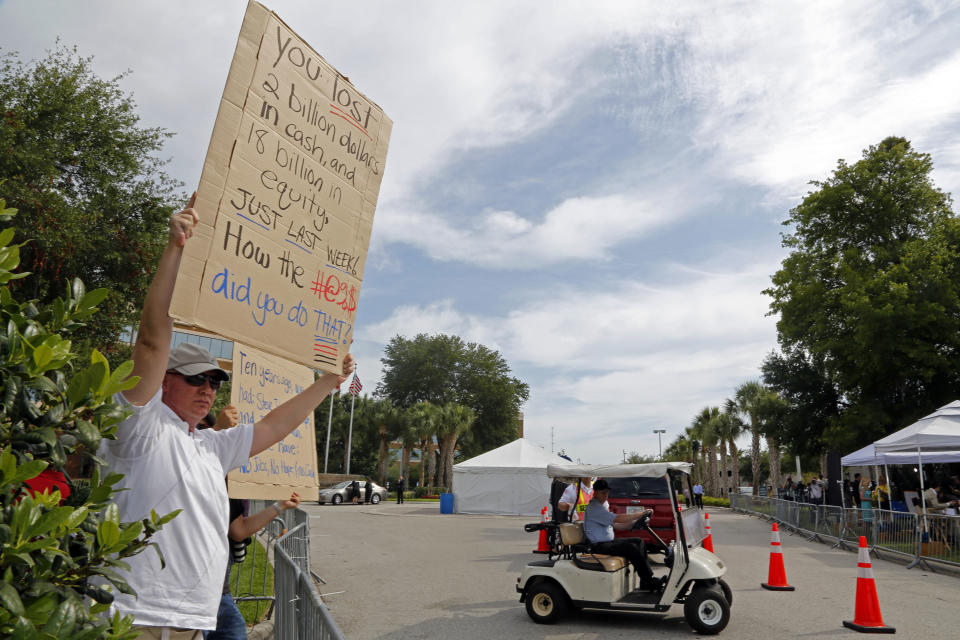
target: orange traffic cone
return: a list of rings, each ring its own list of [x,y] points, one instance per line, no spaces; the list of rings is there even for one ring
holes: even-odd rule
[[[546,529],[541,529],[540,531],[537,549],[533,553],[550,553],[551,549],[548,543]],[[541,523],[546,522],[546,515],[548,508],[546,505],[541,512]]]
[[[870,633],[895,633],[895,628],[886,626],[882,620],[867,542],[865,536],[860,536],[859,540],[857,585],[855,609],[855,616],[853,621],[843,621],[844,626],[859,632]]]
[[[711,528],[709,524],[709,513],[704,513],[706,533],[707,534],[703,542],[703,548],[712,553],[714,552],[714,549],[712,541],[712,537]]]
[[[778,528],[777,524],[773,522],[772,531],[771,548],[769,566],[768,583],[761,583],[762,587],[769,590],[788,591],[792,591],[796,589],[787,583]]]

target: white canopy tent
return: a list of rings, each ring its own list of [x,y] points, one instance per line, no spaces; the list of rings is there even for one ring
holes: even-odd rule
[[[954,401],[940,408],[935,412],[900,430],[873,443],[878,454],[886,454],[898,452],[915,452],[920,470],[921,495],[924,511],[926,513],[926,503],[924,495],[925,483],[922,467],[923,462],[936,462],[930,459],[930,453],[960,450],[960,401]]]
[[[521,438],[508,444],[455,465],[453,471],[454,511],[459,513],[539,516],[543,507],[547,505],[550,494],[551,479],[547,476],[547,466],[551,464],[565,464],[566,460],[525,439]]]
[[[848,467],[886,465],[919,464],[919,457],[917,451],[901,451],[885,453],[877,453],[874,443],[841,458],[841,466]],[[923,452],[923,462],[928,463],[939,463],[960,462],[960,449],[952,451]]]
[[[944,406],[933,413],[898,431],[875,442],[876,452],[883,453],[909,451],[926,452],[952,450],[960,450],[960,399]]]

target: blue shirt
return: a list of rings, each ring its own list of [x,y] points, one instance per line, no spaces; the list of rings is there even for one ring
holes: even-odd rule
[[[604,542],[614,540],[614,530],[613,525],[616,518],[616,514],[610,512],[604,504],[593,498],[587,506],[584,515],[584,533],[587,539],[592,543]]]

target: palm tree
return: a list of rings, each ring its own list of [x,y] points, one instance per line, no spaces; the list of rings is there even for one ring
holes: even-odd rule
[[[719,439],[717,424],[719,417],[719,407],[705,407],[701,413],[700,419],[704,422],[703,437],[703,448],[706,453],[706,461],[705,470],[708,475],[706,490],[709,495],[716,496],[721,495],[718,486],[719,475],[717,467],[717,447]]]
[[[718,488],[720,497],[725,497],[729,491],[728,473],[727,434],[727,430],[729,422],[729,418],[727,414],[723,412],[718,412],[718,414],[713,420],[713,427],[717,435],[719,445],[720,463],[720,470]]]
[[[732,459],[732,472],[729,484],[729,492],[735,492],[739,491],[740,480],[739,477],[739,452],[736,443],[737,440],[746,427],[746,425],[739,413],[735,400],[729,398],[724,402],[723,415],[726,417],[723,425],[723,431],[729,448],[729,452]]]
[[[429,483],[432,489],[433,483],[433,469],[435,465],[432,446],[434,436],[437,431],[437,425],[440,414],[440,408],[428,401],[421,401],[410,407],[411,427],[418,440],[421,461],[420,466],[420,487],[426,486],[426,480],[428,461],[430,466]]]
[[[442,407],[438,427],[438,436],[441,441],[440,459],[441,465],[441,474],[443,486],[450,492],[452,485],[452,470],[457,439],[467,431],[473,424],[476,418],[475,412],[469,407],[452,402],[446,404]]]
[[[765,391],[761,398],[759,415],[762,431],[766,440],[769,458],[771,483],[775,488],[781,486],[781,455],[780,444],[782,439],[783,419],[785,413],[789,407],[789,403],[774,390],[765,387]]]
[[[697,475],[700,482],[705,485],[704,489],[709,494],[713,494],[712,489],[715,485],[716,465],[716,434],[710,424],[713,413],[710,407],[704,407],[694,418],[690,426],[686,430],[689,436],[697,445],[700,454],[699,461],[696,465],[700,470]]]
[[[760,476],[760,448],[761,424],[759,416],[762,406],[765,388],[759,381],[748,381],[736,388],[734,399],[736,408],[739,414],[748,416],[752,439],[751,461],[753,492],[755,496],[759,494]]]
[[[408,488],[412,488],[412,484],[409,473],[410,457],[411,452],[418,445],[418,437],[416,432],[413,427],[411,408],[407,408],[398,410],[395,422],[395,438],[400,440],[402,448],[400,474],[407,478]]]
[[[379,446],[377,472],[379,484],[384,485],[389,464],[389,444],[395,437],[396,410],[389,400],[382,399],[374,402],[370,407],[372,420],[376,423],[379,439]]]

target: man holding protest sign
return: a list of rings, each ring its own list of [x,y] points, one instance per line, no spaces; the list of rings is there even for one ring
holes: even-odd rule
[[[227,563],[228,503],[224,474],[278,442],[298,427],[307,415],[353,372],[352,355],[344,357],[342,375],[329,373],[255,423],[221,431],[191,429],[209,413],[217,389],[228,377],[208,351],[192,344],[181,345],[171,353],[173,323],[168,311],[184,248],[200,219],[194,209],[195,193],[187,208],[171,217],[168,241],[147,294],[133,356],[133,376],[140,376],[136,386],[119,394],[117,400],[129,406],[134,413],[118,427],[116,440],[103,440],[99,452],[113,472],[125,474],[117,499],[121,520],[132,521],[178,510],[182,512],[153,537],[164,559],[149,551],[128,559],[130,570],[119,572],[138,595],[116,594],[113,607],[123,615],[132,615],[142,637],[200,638],[200,630],[215,629],[222,583]]]

